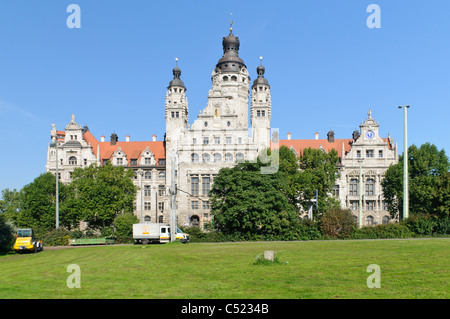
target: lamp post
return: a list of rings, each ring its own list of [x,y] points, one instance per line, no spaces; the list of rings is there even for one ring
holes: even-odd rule
[[[142,169],[139,169],[138,174],[139,172],[140,178],[140,223],[143,223],[143,187],[142,189],[143,177],[144,173]]]
[[[404,160],[403,167],[403,219],[404,219],[408,218],[409,214],[409,187],[408,183],[409,178],[408,173],[408,154],[407,131],[407,109],[411,106],[407,105],[404,105],[406,106],[401,106],[397,107],[400,109],[403,108],[404,110],[404,155],[403,162]]]
[[[58,142],[57,137],[55,137],[53,142],[50,145],[55,147],[56,151],[56,218],[55,216],[56,222],[56,229],[59,229],[59,187],[58,183],[59,185],[58,160]]]
[[[360,229],[362,226],[362,215],[363,217],[362,210],[362,193],[363,189],[362,184],[362,167],[363,159],[359,158],[361,159],[358,159],[359,167],[359,192],[358,190],[359,196],[359,212],[358,225]]]

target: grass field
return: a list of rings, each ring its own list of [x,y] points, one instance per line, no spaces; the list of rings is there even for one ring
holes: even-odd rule
[[[269,299],[280,298],[295,299],[322,298],[387,298],[391,299],[416,298],[450,298],[450,239],[412,239],[405,240],[320,241],[290,242],[208,243],[171,244],[142,246],[138,245],[102,246],[46,251],[36,254],[0,256],[0,298],[71,298],[134,298],[245,299]],[[369,289],[366,284],[369,274],[366,267],[376,263],[381,269],[381,288]],[[81,288],[68,289],[66,281],[70,274],[67,270],[69,264],[77,264],[81,271]],[[254,264],[256,257],[265,250],[274,250],[282,263],[267,265]]]

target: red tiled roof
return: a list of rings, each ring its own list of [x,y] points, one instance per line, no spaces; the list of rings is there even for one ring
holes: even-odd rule
[[[148,141],[122,142],[118,142],[117,141],[115,145],[111,145],[110,141],[100,142],[88,131],[83,134],[83,137],[86,142],[91,144],[92,150],[95,156],[97,156],[98,147],[100,150],[100,161],[106,160],[110,159],[116,150],[120,147],[122,151],[126,154],[127,161],[130,162],[132,158],[139,160],[142,153],[147,147],[154,155],[156,160],[165,158],[165,150],[163,141]]]
[[[285,146],[289,148],[293,148],[300,156],[303,152],[303,150],[310,148],[315,149],[319,149],[321,146],[326,152],[330,152],[334,148],[337,152],[340,159],[342,156],[342,144],[344,144],[344,149],[345,153],[349,152],[351,148],[352,139],[335,139],[333,143],[331,143],[326,139],[316,139],[294,140],[279,140],[279,146]]]

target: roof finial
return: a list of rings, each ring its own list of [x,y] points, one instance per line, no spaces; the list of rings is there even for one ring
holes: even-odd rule
[[[262,65],[262,61],[263,57],[261,55],[260,57],[260,65]]]
[[[372,109],[369,109],[369,113],[368,114],[370,119],[372,116]]]
[[[175,60],[176,62],[176,66],[178,66],[178,58],[176,56]]]
[[[230,33],[232,33],[233,29],[234,21],[233,23],[232,17],[232,13],[230,13]]]

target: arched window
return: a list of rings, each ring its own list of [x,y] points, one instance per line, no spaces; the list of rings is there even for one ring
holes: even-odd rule
[[[223,81],[225,81],[223,82],[228,81],[228,77],[227,76],[223,76]]]
[[[194,163],[199,162],[199,155],[195,153],[192,153],[191,156],[191,161]]]
[[[147,215],[144,217],[144,223],[150,223],[151,221],[151,217]]]
[[[217,153],[215,153],[214,156],[214,162],[220,162],[222,161],[222,157],[221,154]]]
[[[374,220],[373,216],[370,216],[370,215],[366,217],[366,225],[373,225]]]
[[[202,155],[202,160],[205,164],[206,163],[210,162],[210,155],[206,153]]]
[[[225,162],[232,162],[233,160],[233,155],[231,153],[227,153],[226,155],[225,153]]]
[[[71,156],[69,159],[69,165],[77,165],[77,158],[75,156]]]
[[[151,172],[147,172],[149,171],[145,172],[144,177],[145,180],[151,180]]]
[[[237,77],[236,76],[232,76],[231,79],[231,81],[237,81]]]
[[[242,153],[237,153],[236,155],[236,159],[238,163],[240,162],[244,162],[244,154]]]
[[[382,224],[389,224],[390,219],[389,216],[384,216],[382,219]]]
[[[165,172],[160,172],[159,175],[159,179],[165,179]]]

